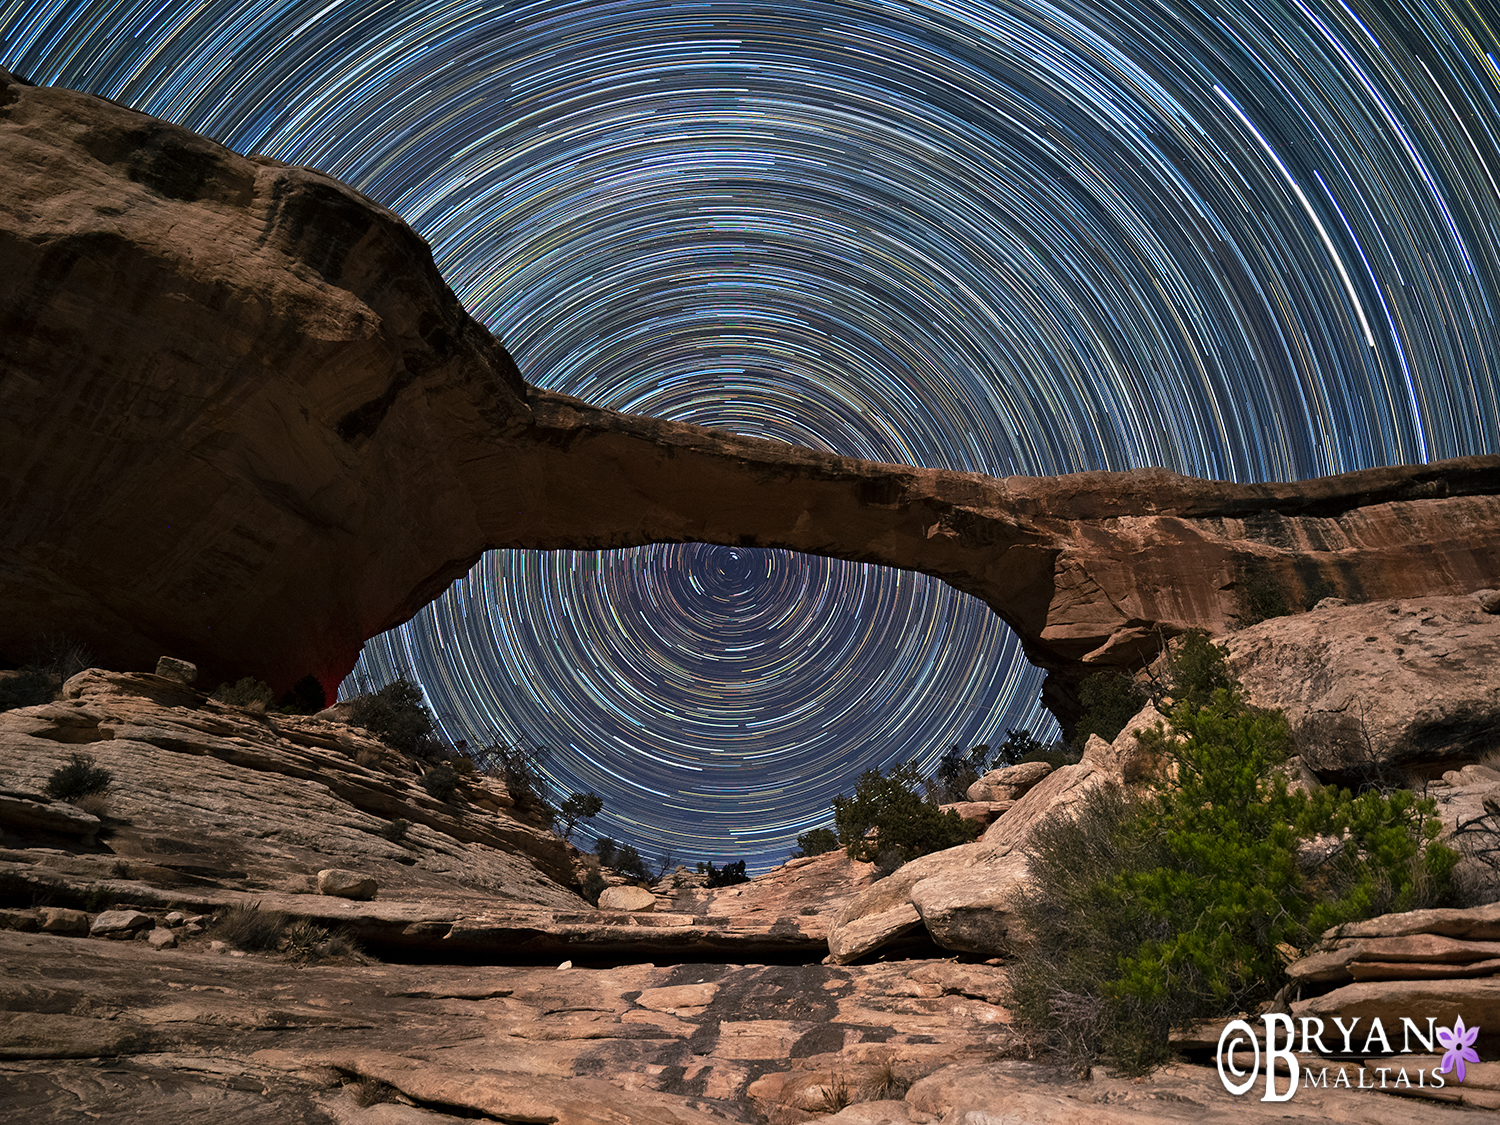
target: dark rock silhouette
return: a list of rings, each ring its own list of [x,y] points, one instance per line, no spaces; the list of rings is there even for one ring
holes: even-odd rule
[[[364,640],[407,619],[493,547],[599,549],[678,540],[784,548],[923,571],[984,600],[1017,631],[1032,662],[1051,670],[1047,700],[1067,720],[1079,680],[1094,668],[1132,666],[1159,649],[1160,638],[1197,626],[1223,632],[1248,581],[1274,585],[1295,609],[1328,594],[1356,600],[1470,592],[1493,583],[1500,550],[1500,457],[1472,458],[1287,484],[1227,485],[1151,470],[1008,479],[866,462],[666,421],[615,413],[527,386],[504,349],[466,313],[438,275],[426,244],[390,212],[327,176],[260,157],[241,157],[207,139],[96,97],[22,84],[0,71],[0,656],[19,663],[44,634],[68,634],[114,668],[147,667],[163,651],[197,662],[207,683],[254,673],[281,691],[311,672],[331,691],[353,665]]]

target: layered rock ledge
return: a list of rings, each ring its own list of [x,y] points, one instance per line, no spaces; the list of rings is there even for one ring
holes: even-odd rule
[[[1247,580],[1273,580],[1294,603],[1332,594],[1352,600],[1467,593],[1493,583],[1500,542],[1500,457],[1471,458],[1286,484],[1236,485],[1184,478],[1159,470],[1010,479],[861,461],[671,422],[614,413],[528,386],[502,347],[464,311],[437,273],[427,246],[391,212],[327,176],[257,156],[243,157],[194,134],[96,97],[27,85],[0,71],[0,542],[0,655],[19,662],[45,631],[73,635],[113,668],[147,667],[163,651],[195,660],[212,682],[254,673],[280,690],[311,673],[331,691],[353,665],[364,640],[407,619],[493,547],[599,549],[682,541],[777,547],[922,571],[984,600],[1017,631],[1032,662],[1054,671],[1047,699],[1066,719],[1078,679],[1093,667],[1134,665],[1186,627],[1222,632]]]
[[[100,902],[201,914],[248,903],[341,931],[389,957],[517,962],[604,961],[665,956],[675,960],[820,960],[827,952],[828,918],[852,891],[849,861],[840,855],[819,858],[802,882],[827,892],[816,904],[790,898],[776,878],[718,892],[663,892],[653,912],[594,910],[573,890],[587,874],[585,857],[556,836],[515,816],[504,784],[470,770],[451,799],[439,802],[420,783],[422,763],[408,760],[356,727],[313,717],[262,713],[216,702],[185,683],[155,675],[90,670],[70,679],[56,703],[0,713],[0,770],[12,787],[0,792],[0,902],[41,902],[74,908]],[[49,775],[81,750],[114,776],[105,811],[96,816],[41,796]],[[344,874],[375,882],[373,901],[351,900],[324,887],[329,869],[352,869]]]

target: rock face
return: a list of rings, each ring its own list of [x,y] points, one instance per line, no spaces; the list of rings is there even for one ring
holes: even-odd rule
[[[0,619],[0,655],[19,662],[46,630],[86,642],[107,665],[146,668],[163,651],[199,664],[206,684],[253,673],[280,690],[311,673],[330,691],[353,665],[363,640],[408,618],[492,547],[600,549],[678,540],[784,548],[923,571],[983,599],[1017,631],[1032,662],[1054,671],[1047,699],[1066,719],[1078,680],[1093,667],[1136,664],[1167,636],[1197,625],[1222,633],[1247,579],[1270,577],[1296,602],[1333,594],[1353,600],[1467,593],[1492,584],[1500,545],[1500,456],[1363,472],[1295,484],[1231,485],[1184,478],[1158,470],[1007,479],[866,462],[610,411],[528,387],[503,349],[461,307],[435,271],[427,246],[393,214],[322,174],[228,151],[208,140],[94,97],[28,86],[0,72]]]
[[[1477,1046],[1481,1058],[1491,1058],[1500,1038],[1493,1029],[1500,1023],[1500,902],[1467,909],[1430,909],[1382,916],[1327,932],[1321,948],[1289,964],[1288,973],[1301,995],[1290,1007],[1297,1019],[1324,1019],[1331,1027],[1334,1014],[1350,1026],[1358,1017],[1368,1029],[1376,1019],[1398,1036],[1404,1019],[1417,1015],[1420,1030],[1429,1016],[1441,1027],[1451,1027],[1457,1017],[1480,1032]],[[1473,1067],[1460,1090],[1466,1104],[1500,1110],[1500,1064],[1485,1062]],[[1430,1043],[1420,1045],[1441,1055],[1441,1046]]]
[[[1473,596],[1385,600],[1362,605],[1325,607],[1291,617],[1275,618],[1224,637],[1232,668],[1253,703],[1286,711],[1305,763],[1320,774],[1347,775],[1379,763],[1418,766],[1455,758],[1475,758],[1500,750],[1500,616],[1486,612]]]
[[[929,959],[846,967],[812,965],[630,964],[598,969],[330,963],[297,967],[273,956],[216,956],[200,938],[169,948],[0,930],[0,958],[11,969],[0,983],[0,1108],[10,1120],[33,1122],[101,1121],[108,1124],[200,1120],[207,1105],[219,1122],[293,1121],[310,1125],[444,1125],[477,1119],[567,1125],[722,1125],[733,1122],[923,1125],[1017,1121],[1080,1125],[1221,1125],[1296,1120],[1387,1125],[1464,1125],[1494,1094],[1491,1062],[1474,1067],[1452,1106],[1372,1091],[1305,1089],[1289,1105],[1227,1095],[1212,1065],[1175,1065],[1146,1079],[1097,1075],[1085,1081],[1020,1057],[1003,1005],[1004,969]],[[845,1099],[855,1103],[831,1117],[827,1109]]]

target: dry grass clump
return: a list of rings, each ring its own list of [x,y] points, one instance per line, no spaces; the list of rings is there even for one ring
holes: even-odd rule
[[[357,1106],[363,1108],[379,1104],[397,1102],[400,1098],[400,1091],[392,1085],[376,1078],[365,1077],[345,1085],[344,1090]]]
[[[833,1077],[829,1084],[821,1088],[821,1098],[819,1104],[819,1108],[822,1112],[835,1113],[845,1108],[854,1102],[854,1095],[843,1075],[838,1075]]]
[[[304,919],[293,922],[287,927],[281,943],[281,949],[292,961],[307,962],[343,958],[358,958],[362,956],[358,946],[345,931],[332,931]]]
[[[231,705],[253,710],[263,714],[274,699],[274,692],[268,684],[254,677],[245,677],[235,682],[220,684],[211,695],[211,699]]]
[[[112,809],[112,802],[108,792],[101,792],[86,795],[72,802],[80,810],[100,818],[106,817]]]
[[[875,1067],[863,1087],[863,1100],[877,1101],[882,1100],[898,1100],[904,1098],[912,1084],[911,1080],[903,1077],[899,1074],[890,1058],[883,1058],[876,1063]]]
[[[112,785],[112,774],[107,769],[97,766],[93,757],[85,753],[75,752],[70,755],[70,763],[52,772],[44,788],[46,795],[56,800],[73,803],[83,798],[106,793]]]
[[[262,911],[259,902],[232,907],[217,917],[210,930],[213,937],[245,952],[271,952],[280,948],[291,920],[286,913],[278,911]]]
[[[281,952],[291,960],[304,963],[337,958],[359,958],[363,956],[356,943],[343,931],[334,932],[305,919],[294,920],[283,911],[261,911],[259,902],[245,906],[236,906],[221,914],[211,927],[210,935],[246,952]]]

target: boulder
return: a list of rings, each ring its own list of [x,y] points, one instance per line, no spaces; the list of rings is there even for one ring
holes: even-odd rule
[[[64,934],[86,934],[90,932],[91,924],[88,914],[82,910],[54,907],[42,907],[38,929],[42,932]]]
[[[989,771],[969,787],[966,795],[971,802],[987,802],[1014,801],[1035,785],[1053,769],[1049,763],[1037,761],[1009,766]]]
[[[922,927],[922,918],[916,907],[908,901],[901,901],[884,910],[855,916],[835,925],[829,934],[828,946],[832,962],[836,964],[849,964],[871,953],[885,948],[911,935]]]
[[[0,479],[14,481],[0,514],[0,654],[17,662],[44,631],[68,633],[115,667],[145,667],[172,650],[214,682],[255,674],[279,693],[311,674],[332,694],[369,638],[408,619],[491,548],[598,549],[688,541],[783,548],[924,571],[984,600],[1015,629],[1030,660],[1053,671],[1044,698],[1066,720],[1077,714],[1077,684],[1097,668],[1138,666],[1168,636],[1195,626],[1225,632],[1248,574],[1278,582],[1294,604],[1322,595],[1384,599],[1467,593],[1492,585],[1500,545],[1500,455],[1368,470],[1315,480],[1251,485],[1194,480],[1156,469],[1012,479],[864,461],[669,421],[620,414],[526,385],[511,358],[444,285],[426,244],[392,212],[328,176],[223,146],[105,99],[23,83],[0,71],[0,177],[8,186],[0,227]]]
[[[155,949],[162,950],[176,948],[179,944],[176,936],[171,930],[164,927],[159,927],[152,930],[147,938],[147,944]]]
[[[378,880],[365,874],[341,869],[331,868],[318,871],[317,888],[319,894],[347,899],[366,901],[375,899],[378,889]]]
[[[1011,952],[1017,935],[1016,924],[1010,909],[1012,897],[1028,876],[1025,857],[1016,850],[993,856],[989,861],[931,875],[912,884],[911,900],[930,936],[940,946],[951,951],[992,955]]]
[[[598,903],[599,909],[642,913],[654,911],[656,907],[656,898],[651,891],[636,886],[622,885],[623,886],[608,887],[601,893]]]
[[[1500,750],[1500,618],[1485,612],[1477,598],[1436,596],[1385,600],[1272,619],[1226,636],[1230,664],[1252,704],[1285,710],[1303,761],[1321,776],[1348,780],[1383,766],[1411,767],[1456,760],[1460,763]]]
[[[157,662],[155,672],[157,676],[185,684],[191,684],[196,681],[198,673],[197,667],[189,661],[163,655]]]
[[[1377,971],[1367,967],[1380,964],[1378,972],[1382,979],[1400,979],[1401,971],[1409,970],[1414,980],[1422,966],[1446,966],[1445,975],[1458,976],[1490,975],[1494,970],[1488,966],[1500,956],[1500,942],[1475,942],[1426,933],[1403,936],[1335,939],[1329,947],[1300,957],[1288,966],[1288,976],[1295,981],[1311,983],[1344,982],[1372,977]]]
[[[1347,924],[1325,934],[1325,940],[1361,938],[1390,938],[1421,934],[1431,934],[1476,941],[1500,941],[1500,901],[1474,907],[1428,909],[1382,915],[1371,919]]]
[[[33,909],[22,909],[0,908],[0,928],[25,932],[36,932],[39,927],[39,920],[37,912]]]
[[[1492,975],[1484,978],[1447,980],[1413,979],[1358,982],[1291,1004],[1291,1013],[1296,1017],[1321,1017],[1331,1021],[1333,1016],[1340,1016],[1347,1022],[1355,1016],[1371,1020],[1378,1016],[1386,1027],[1400,1027],[1402,1017],[1437,1020],[1438,1026],[1451,1026],[1455,1018],[1462,1017],[1467,1026],[1485,1028],[1500,1025],[1500,976]]]
[[[1028,839],[1035,826],[1050,816],[1061,814],[1081,800],[1092,788],[1112,781],[1119,784],[1118,776],[1095,766],[1092,761],[1085,760],[1055,770],[1023,796],[1014,806],[987,829],[980,841],[998,854],[1018,848]]]
[[[90,936],[111,938],[130,937],[140,930],[152,928],[155,922],[150,915],[138,910],[117,909],[105,911],[95,916],[90,926]]]

